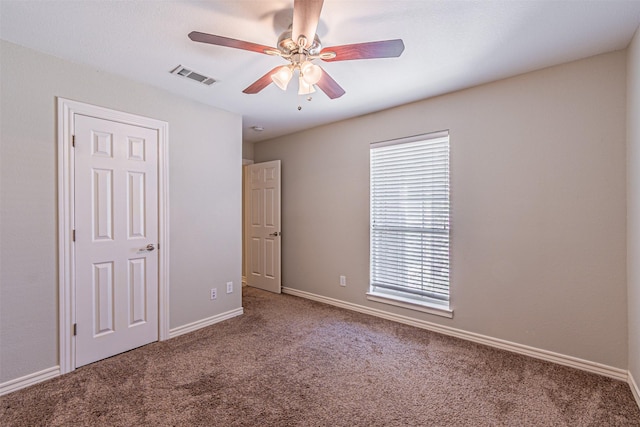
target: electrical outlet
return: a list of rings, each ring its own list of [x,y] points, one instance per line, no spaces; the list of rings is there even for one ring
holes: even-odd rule
[[[233,292],[233,282],[227,282],[226,285],[226,293],[228,294]]]
[[[346,287],[344,286],[346,286],[346,276],[342,275],[340,277],[340,286]]]
[[[210,293],[210,299],[213,300],[217,299],[217,288],[211,288]]]

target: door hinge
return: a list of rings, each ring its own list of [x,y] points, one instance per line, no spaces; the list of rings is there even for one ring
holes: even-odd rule
[[[73,230],[72,231],[72,241],[75,242],[76,240],[76,233],[75,229]]]
[[[72,147],[75,147],[75,135],[72,135]]]
[[[77,325],[75,322],[73,325],[73,336],[76,336],[77,334]]]

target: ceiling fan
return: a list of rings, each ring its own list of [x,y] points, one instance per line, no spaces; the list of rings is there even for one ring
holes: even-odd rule
[[[262,45],[240,40],[194,31],[188,35],[192,41],[234,48],[281,57],[289,61],[288,65],[275,67],[242,91],[248,94],[256,94],[273,82],[282,90],[286,89],[296,70],[299,76],[298,94],[307,95],[315,92],[315,85],[331,99],[340,98],[346,91],[325,71],[312,61],[319,59],[326,62],[365,59],[399,57],[404,49],[403,41],[399,39],[369,42],[323,48],[316,32],[324,0],[294,0],[293,22],[289,29],[284,31],[278,39],[277,48]]]

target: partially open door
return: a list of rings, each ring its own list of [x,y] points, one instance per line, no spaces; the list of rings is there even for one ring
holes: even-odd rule
[[[247,285],[277,293],[281,293],[281,160],[249,165],[247,167],[246,206],[247,214],[246,251],[247,273]]]

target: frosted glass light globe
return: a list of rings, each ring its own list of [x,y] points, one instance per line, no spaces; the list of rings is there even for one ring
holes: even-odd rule
[[[278,87],[284,91],[287,87],[289,82],[291,79],[293,74],[291,70],[288,66],[284,66],[279,68],[277,72],[272,75],[271,74],[271,78]]]
[[[298,94],[301,95],[307,95],[315,92],[315,89],[313,85],[307,83],[304,79],[305,78],[300,78],[299,81],[299,87]]]
[[[303,77],[306,83],[313,85],[318,83],[322,76],[322,69],[318,66],[306,60],[301,66],[301,70]]]

